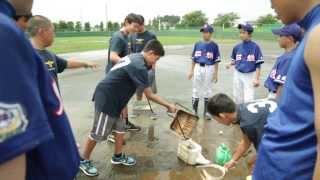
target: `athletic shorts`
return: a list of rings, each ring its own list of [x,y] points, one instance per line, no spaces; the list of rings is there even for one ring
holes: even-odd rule
[[[98,142],[101,142],[107,140],[108,134],[109,136],[112,132],[119,133],[125,133],[125,121],[119,117],[120,118],[117,118],[111,117],[104,113],[103,112],[95,111],[94,118],[94,122],[93,127],[90,134],[90,138]]]

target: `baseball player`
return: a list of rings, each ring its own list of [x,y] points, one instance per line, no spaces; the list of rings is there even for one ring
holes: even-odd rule
[[[272,0],[272,5],[282,22],[287,25],[299,21],[298,23],[305,32],[305,35],[297,48],[291,61],[289,70],[287,74],[287,78],[280,100],[278,109],[267,119],[268,123],[265,127],[265,131],[260,144],[254,172],[253,179],[258,180],[282,179],[299,180],[316,180],[320,179],[320,99],[320,28],[320,0]]]
[[[98,66],[94,63],[77,61],[72,59],[68,61],[62,58],[47,50],[47,48],[51,46],[54,40],[54,28],[50,20],[43,16],[38,15],[31,18],[29,22],[28,32],[31,38],[31,42],[33,46],[45,64],[49,71],[49,72],[55,80],[58,85],[58,73],[62,73],[65,69],[88,68],[95,68]]]
[[[235,152],[233,155],[232,160],[225,164],[225,167],[229,169],[235,166],[237,162],[249,149],[252,143],[257,151],[258,150],[261,139],[263,135],[264,127],[267,122],[267,118],[269,114],[275,111],[277,107],[277,103],[273,100],[262,99],[242,104],[236,105],[234,101],[225,94],[218,94],[210,98],[208,105],[208,111],[212,116],[216,120],[220,123],[228,126],[232,124],[238,124],[242,132],[242,139]],[[253,165],[255,160],[252,161]]]
[[[157,39],[156,35],[153,33],[145,29],[145,21],[143,16],[141,15],[139,15],[141,21],[140,25],[138,29],[138,32],[131,35],[130,36],[131,45],[132,49],[132,53],[138,53],[142,52],[143,49],[147,43],[151,40]],[[152,67],[148,74],[149,76],[149,80],[153,93],[157,93],[156,81],[155,74],[155,67]],[[143,94],[143,90],[137,90],[137,101],[141,101],[142,99]]]
[[[59,91],[55,82],[48,72],[43,63],[32,47],[30,43],[26,38],[25,33],[18,28],[13,20],[7,17],[13,18],[16,15],[26,15],[30,14],[33,0],[0,0],[0,55],[1,59],[0,64],[0,133],[0,178],[6,180],[15,179],[38,180],[75,179],[79,166],[79,154],[69,122],[60,99]]]
[[[232,66],[236,67],[235,68],[234,75],[233,89],[233,93],[236,103],[239,104],[246,102],[252,101],[254,98],[254,88],[259,86],[260,82],[260,78],[261,66],[264,62],[262,53],[259,45],[251,40],[252,34],[254,30],[250,24],[239,24],[238,28],[240,31],[240,38],[242,42],[234,47],[231,55],[232,61],[227,67],[228,69]]]
[[[164,50],[160,42],[156,40],[151,40],[146,45],[142,53],[132,54],[121,59],[120,62],[113,67],[102,81],[100,81],[96,88],[94,95],[95,110],[94,123],[93,128],[84,146],[83,159],[81,162],[80,168],[86,175],[93,176],[98,175],[98,172],[89,159],[93,150],[97,143],[106,140],[108,135],[113,131],[115,132],[115,152],[111,160],[111,164],[119,165],[132,166],[136,164],[135,158],[125,155],[122,151],[125,129],[125,122],[120,117],[121,112],[138,88],[144,89],[144,94],[151,100],[167,108],[169,112],[175,112],[176,110],[175,105],[169,103],[153,93],[149,85],[148,76],[148,70],[158,61],[160,57],[164,55]]]
[[[290,62],[293,57],[297,43],[301,40],[302,36],[302,31],[300,27],[300,26],[295,23],[294,24],[288,25],[280,29],[276,29],[272,31],[273,33],[274,34],[279,36],[279,43],[280,47],[284,49],[286,51],[279,57],[278,57],[274,66],[266,81],[265,82],[265,86],[269,91],[269,98],[274,98],[278,99],[280,97],[282,90],[282,88],[286,80]]]
[[[203,117],[208,120],[212,119],[207,115],[207,108],[208,98],[212,96],[212,91],[213,83],[217,83],[218,79],[218,65],[220,61],[220,53],[218,45],[212,40],[212,34],[214,31],[213,27],[206,23],[199,31],[202,32],[203,40],[196,43],[192,55],[192,64],[190,72],[188,78],[190,81],[193,77],[192,105],[195,114],[198,114],[198,106],[200,97],[204,97],[204,112]]]
[[[108,54],[108,63],[106,67],[106,73],[109,72],[112,67],[119,62],[120,59],[126,56],[131,53],[131,44],[128,38],[129,34],[137,32],[139,27],[139,24],[141,24],[141,20],[139,16],[135,14],[131,13],[130,14],[126,16],[123,27],[119,31],[114,33],[111,38],[110,40]],[[135,125],[129,121],[128,116],[128,108],[126,107],[125,106],[122,115],[122,117],[127,123],[126,129],[129,131],[140,131],[141,127]],[[110,135],[110,141],[114,143],[114,136]]]

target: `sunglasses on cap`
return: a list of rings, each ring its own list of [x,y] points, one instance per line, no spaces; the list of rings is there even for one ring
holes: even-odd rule
[[[29,21],[33,16],[31,12],[30,14],[24,15],[16,15],[13,17],[16,21],[23,17],[27,20],[25,21]]]

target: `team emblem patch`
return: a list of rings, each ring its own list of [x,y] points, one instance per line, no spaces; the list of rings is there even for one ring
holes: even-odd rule
[[[23,132],[24,132],[28,124],[28,121],[24,114],[22,109],[20,105],[18,104],[6,104],[0,103],[0,143],[6,140]]]

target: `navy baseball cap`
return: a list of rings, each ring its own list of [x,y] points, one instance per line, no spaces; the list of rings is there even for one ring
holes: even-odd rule
[[[201,27],[200,32],[206,32],[213,33],[214,32],[214,28],[208,24],[204,24],[202,28]]]
[[[280,36],[292,36],[296,41],[300,41],[302,39],[303,35],[301,27],[298,24],[294,23],[293,24],[287,25],[279,29],[274,29],[272,30],[273,34]]]
[[[249,33],[253,33],[254,29],[252,25],[248,23],[244,24],[240,24],[238,25],[238,29],[241,29]]]

